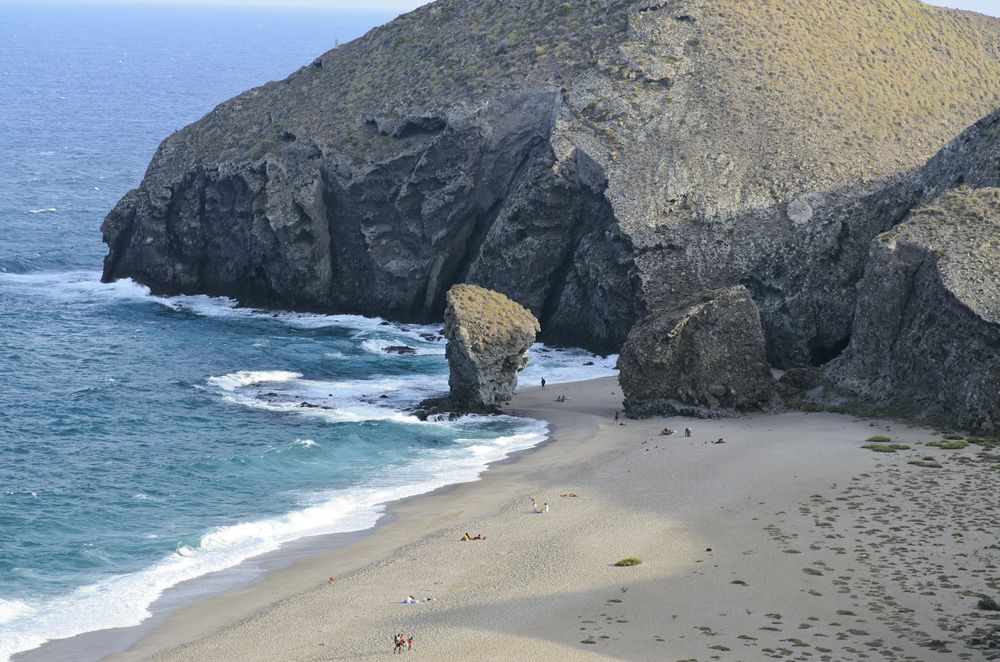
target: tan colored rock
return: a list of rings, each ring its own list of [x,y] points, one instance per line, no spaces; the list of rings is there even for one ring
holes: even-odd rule
[[[526,309],[502,294],[473,285],[456,284],[447,292],[444,333],[448,340],[446,352],[450,370],[449,378],[451,407],[455,410],[464,411],[494,410],[512,398],[517,384],[517,375],[528,363],[527,351],[540,331],[539,321]]]

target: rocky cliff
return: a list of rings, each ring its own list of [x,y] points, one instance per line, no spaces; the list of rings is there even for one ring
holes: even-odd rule
[[[744,282],[759,302],[770,362],[783,367],[826,364],[847,345],[870,241],[900,221],[928,193],[910,172],[967,124],[1000,105],[1000,20],[925,6],[916,0],[777,0],[754,4],[738,0],[439,0],[326,54],[287,79],[246,92],[163,142],[140,185],[112,210],[102,228],[109,247],[104,278],[134,277],[158,292],[202,292],[233,296],[248,304],[381,315],[404,320],[441,319],[449,286],[466,281],[502,292],[529,308],[541,322],[544,339],[609,352],[621,346],[634,322],[654,310],[674,307],[703,291]]]
[[[836,394],[846,395],[867,409],[972,431],[1000,432],[1000,246],[1000,188],[960,188],[914,210],[903,223],[873,240],[865,274],[859,286],[859,301],[849,348],[827,371]]]
[[[501,294],[475,286],[458,284],[452,287],[446,295],[445,323],[444,332],[447,339],[446,354],[450,370],[449,382],[450,392],[447,407],[454,411],[494,411],[513,397],[517,382],[517,375],[528,363],[527,349],[533,344],[540,329],[539,323],[528,310]]]
[[[619,358],[620,377],[626,414],[632,417],[681,414],[705,417],[732,412],[764,409],[777,403],[777,388],[766,359],[765,342],[757,306],[743,285],[705,293],[697,303],[671,311],[659,311],[638,322],[632,329]]]

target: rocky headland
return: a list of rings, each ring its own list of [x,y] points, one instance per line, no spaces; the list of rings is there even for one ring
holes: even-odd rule
[[[894,344],[906,327],[887,323],[876,303],[903,291],[880,292],[905,271],[896,240],[881,241],[901,223],[951,223],[916,211],[956,187],[1000,187],[997,109],[1000,105],[1000,20],[904,0],[746,3],[738,0],[617,0],[565,2],[438,0],[328,53],[286,79],[243,93],[163,142],[139,187],[127,194],[105,220],[105,280],[132,276],[157,292],[226,294],[252,305],[379,315],[399,320],[441,320],[450,286],[468,282],[503,293],[538,317],[544,341],[618,352],[638,320],[667,316],[708,291],[745,285],[759,312],[767,364],[790,372],[782,387],[789,400],[864,402],[866,410],[899,411],[904,398],[938,407],[910,407],[913,415],[939,412],[942,423],[994,431],[996,416],[974,412],[995,395],[977,351],[997,352],[980,309],[957,299],[947,309],[975,314],[972,335],[938,333],[947,354],[976,372],[949,401],[934,398],[953,383],[934,375],[935,364],[898,363]],[[994,248],[958,232],[946,252],[973,255],[968,269],[985,268]],[[898,307],[943,305],[954,285],[933,285],[928,261],[928,294]],[[686,405],[726,407],[740,403],[707,399],[695,388]]]

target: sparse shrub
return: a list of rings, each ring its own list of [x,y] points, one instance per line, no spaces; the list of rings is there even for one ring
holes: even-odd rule
[[[899,450],[908,450],[912,447],[904,444],[888,443],[890,444],[870,443],[862,446],[862,448],[866,448],[876,452],[890,453]]]
[[[638,558],[634,557],[628,557],[618,561],[614,565],[618,567],[626,567],[635,566],[641,564],[642,560]]]
[[[891,438],[887,436],[883,435],[873,435],[865,440],[869,442],[881,443],[890,442]]]
[[[977,605],[977,609],[981,610],[992,611],[1000,611],[1000,605],[992,597],[984,596],[978,601]]]
[[[961,449],[967,447],[968,443],[964,441],[931,441],[926,444],[928,446],[949,450]]]

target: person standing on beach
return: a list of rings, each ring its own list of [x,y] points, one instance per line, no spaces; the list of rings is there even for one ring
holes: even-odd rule
[[[614,423],[618,423],[619,421],[619,413],[620,412],[616,411],[614,417]]]
[[[413,641],[414,639],[412,635],[407,639],[407,649],[408,651],[413,649]]]
[[[398,633],[394,638],[394,654],[403,652],[403,647],[404,637],[402,633]]]
[[[541,379],[541,387],[544,388],[546,384],[546,381],[544,377],[542,378]]]

